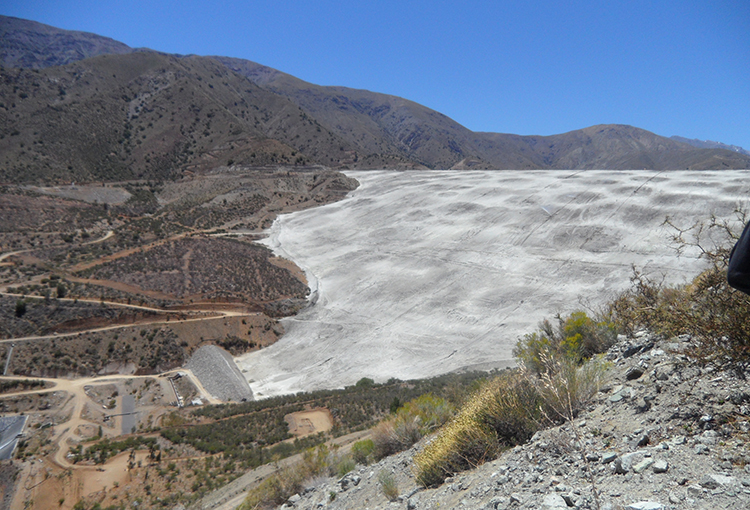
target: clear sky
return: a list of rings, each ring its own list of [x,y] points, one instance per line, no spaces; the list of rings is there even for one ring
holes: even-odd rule
[[[472,130],[549,135],[603,123],[630,124],[663,135],[715,140],[750,148],[750,0],[493,0],[482,1],[404,0],[247,0],[243,1],[151,0],[0,0],[0,14],[30,19],[65,29],[88,31],[113,38],[134,47],[145,47],[172,53],[231,56],[255,61],[320,85],[340,85],[402,96],[440,111]]]

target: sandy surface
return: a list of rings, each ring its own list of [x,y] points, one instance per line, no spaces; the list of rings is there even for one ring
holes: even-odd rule
[[[28,188],[41,193],[59,197],[85,201],[91,203],[105,203],[111,205],[118,205],[126,202],[132,195],[125,189],[118,187],[110,187],[90,185],[68,185],[66,186],[42,187],[29,186]]]
[[[342,202],[278,217],[266,244],[305,269],[314,305],[295,317],[282,320],[287,333],[276,344],[236,359],[257,397],[352,384],[364,376],[377,380],[419,378],[461,369],[499,367],[512,363],[511,349],[519,337],[533,329],[540,319],[579,308],[582,299],[596,306],[628,287],[633,263],[651,274],[669,273],[669,280],[679,282],[693,277],[703,265],[693,254],[678,259],[667,241],[667,229],[661,225],[668,214],[685,226],[712,214],[731,218],[734,207],[750,199],[750,172],[644,171],[449,171],[403,172],[346,172],[362,184]]]
[[[292,413],[284,417],[289,427],[289,433],[297,437],[301,437],[320,432],[328,432],[333,426],[333,422],[331,414],[329,410],[324,408],[320,408]]]

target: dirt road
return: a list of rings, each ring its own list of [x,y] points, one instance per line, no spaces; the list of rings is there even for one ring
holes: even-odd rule
[[[211,493],[189,507],[189,510],[234,510],[244,501],[249,490],[257,486],[264,480],[280,469],[295,464],[301,460],[303,454],[297,454],[284,459],[274,464],[266,464],[246,473],[226,486]],[[327,446],[337,445],[341,448],[338,452],[348,453],[354,443],[370,436],[370,431],[361,431],[339,437],[327,442]]]

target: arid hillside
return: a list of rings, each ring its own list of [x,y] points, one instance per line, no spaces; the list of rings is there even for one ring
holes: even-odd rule
[[[206,342],[219,344],[236,355],[274,343],[283,331],[275,319],[295,313],[307,304],[308,286],[302,271],[291,262],[274,256],[269,248],[253,243],[281,212],[297,210],[341,199],[357,182],[333,171],[255,171],[224,168],[223,172],[161,184],[143,181],[105,185],[74,185],[54,187],[5,186],[0,194],[0,294],[0,340],[17,341],[11,369],[17,374],[54,375],[92,374],[101,371],[157,371],[184,364],[194,348]],[[142,335],[118,334],[122,328],[130,327]],[[154,340],[150,330],[165,331],[163,338]],[[177,329],[178,323],[193,322],[193,327]]]
[[[318,164],[333,168],[534,169],[717,169],[750,167],[750,156],[722,148],[702,149],[627,125],[600,125],[553,136],[529,136],[474,132],[436,111],[400,97],[343,87],[319,86],[254,62],[234,58],[167,55],[148,50],[135,51],[93,34],[65,31],[23,20],[2,16],[0,26],[6,35],[0,44],[2,58],[0,115],[4,128],[0,133],[0,179],[5,181],[76,180],[104,180],[138,178],[171,178],[221,165],[241,164],[253,166]]]
[[[186,174],[206,171],[221,165],[263,167],[271,165],[304,166],[316,162],[340,167],[350,155],[346,142],[319,125],[289,100],[260,88],[211,59],[196,57],[180,58],[149,52],[121,55],[105,55],[84,60],[65,66],[34,70],[0,69],[0,120],[3,126],[0,136],[0,180],[7,182],[31,182],[110,181],[142,178],[157,179],[174,179]]]

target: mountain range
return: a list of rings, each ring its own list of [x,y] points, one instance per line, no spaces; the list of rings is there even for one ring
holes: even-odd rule
[[[472,131],[440,113],[403,98],[358,89],[315,85],[268,67],[240,58],[170,55],[147,49],[134,49],[116,41],[93,34],[63,30],[27,20],[0,16],[0,182],[119,180],[136,178],[165,179],[224,166],[324,166],[333,168],[460,169],[704,169],[750,168],[750,156],[730,146],[697,147],[687,139],[665,137],[627,125],[599,125],[552,136],[526,136]]]

